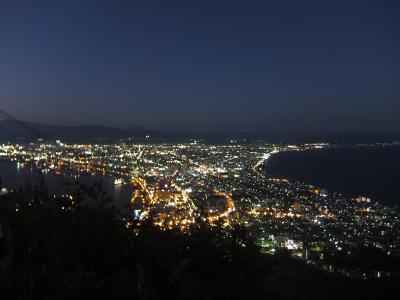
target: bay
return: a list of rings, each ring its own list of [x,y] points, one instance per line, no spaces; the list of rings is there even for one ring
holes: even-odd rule
[[[296,180],[332,191],[338,192],[350,197],[365,196],[384,205],[392,206],[400,204],[400,146],[394,146],[344,147],[305,151],[299,152],[282,152],[272,156],[268,161],[267,165],[263,167],[264,172],[270,176],[287,178],[292,180]]]
[[[40,170],[32,170],[20,167],[20,166],[17,162],[9,161],[0,161],[0,173],[1,185],[9,189],[17,189],[22,188],[28,184],[34,185],[39,183],[42,176],[43,176],[50,194],[60,194],[67,193],[75,189],[75,182],[86,184],[93,184],[99,181],[101,182],[106,195],[113,198],[114,205],[119,209],[124,211],[129,204],[131,199],[133,190],[129,185],[115,185],[114,182],[115,178],[110,176],[90,175],[88,174],[80,176],[76,178],[51,174],[42,174]]]

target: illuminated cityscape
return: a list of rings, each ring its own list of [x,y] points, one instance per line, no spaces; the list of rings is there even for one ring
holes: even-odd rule
[[[294,256],[328,271],[350,276],[369,277],[390,276],[385,270],[372,270],[369,274],[359,273],[355,270],[340,268],[331,263],[328,256],[340,253],[350,254],[359,247],[371,246],[381,250],[388,255],[398,255],[400,251],[400,217],[395,208],[389,208],[362,196],[352,199],[348,199],[337,193],[283,178],[269,177],[265,171],[270,156],[280,152],[339,147],[335,145],[321,143],[309,144],[297,144],[240,143],[233,141],[227,144],[212,145],[194,141],[189,143],[135,144],[122,142],[113,144],[69,144],[58,141],[23,144],[9,143],[1,145],[0,152],[3,160],[17,161],[20,168],[35,170],[48,174],[78,178],[83,174],[109,175],[115,178],[115,185],[131,185],[133,190],[128,216],[124,218],[126,227],[148,221],[164,230],[177,228],[183,231],[188,231],[199,222],[205,222],[212,226],[222,226],[228,232],[237,225],[243,226],[259,245],[262,252],[272,254],[285,248]],[[74,195],[65,195],[74,205]],[[393,144],[379,144],[383,147]]]

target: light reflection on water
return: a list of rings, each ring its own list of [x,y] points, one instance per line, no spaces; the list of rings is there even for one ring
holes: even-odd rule
[[[28,184],[35,185],[40,183],[42,177],[45,181],[50,194],[60,194],[69,192],[74,190],[76,181],[86,184],[92,184],[101,180],[106,195],[113,198],[115,206],[120,209],[126,209],[126,206],[129,205],[133,190],[129,185],[114,185],[114,178],[110,176],[102,176],[98,175],[94,176],[90,175],[83,175],[76,178],[69,176],[59,176],[51,174],[44,174],[39,170],[32,170],[25,168],[17,162],[5,161],[0,161],[0,177],[2,186],[11,189],[18,189],[27,185]]]
[[[400,189],[398,188],[400,180],[400,146],[395,146],[377,147],[343,147],[331,149],[311,150],[300,152],[295,151],[289,152],[283,152],[272,156],[268,161],[268,165],[262,169],[270,176],[286,178],[297,180],[333,191],[339,192],[350,197],[365,196],[382,204],[391,206],[400,204]]]

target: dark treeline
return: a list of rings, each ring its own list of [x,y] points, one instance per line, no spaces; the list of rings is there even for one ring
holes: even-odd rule
[[[392,294],[398,291],[398,283],[386,280],[365,280],[346,278],[329,275],[290,257],[284,253],[272,256],[263,254],[241,228],[234,229],[229,235],[221,229],[204,224],[194,227],[189,234],[178,231],[163,231],[149,224],[125,228],[123,219],[107,202],[98,186],[80,188],[74,196],[74,202],[67,198],[54,198],[47,195],[45,186],[25,188],[11,194],[0,196],[0,219],[2,235],[0,249],[0,299],[129,299],[197,299],[394,299]],[[80,200],[85,193],[102,199],[94,203],[84,205]]]

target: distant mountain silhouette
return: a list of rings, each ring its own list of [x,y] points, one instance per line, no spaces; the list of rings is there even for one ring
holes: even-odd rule
[[[88,140],[105,140],[110,139],[112,140],[131,137],[144,138],[153,132],[150,130],[140,127],[132,127],[127,129],[123,129],[115,127],[91,125],[73,126],[66,126],[52,125],[37,123],[33,123],[27,122],[26,125],[34,129],[50,139],[59,139],[79,141]],[[0,121],[0,140],[29,139],[35,139],[39,136],[33,134],[30,130],[20,126],[13,120]]]
[[[105,126],[90,125],[74,126],[62,126],[39,124],[31,124],[31,126],[36,128],[50,137],[56,138],[79,139],[105,139],[124,138],[133,136],[137,135],[144,136],[151,131],[141,127],[132,127],[128,129],[123,129],[115,127]]]
[[[143,141],[150,142],[181,142],[196,139],[200,139],[206,142],[214,143],[227,142],[231,140],[242,142],[247,142],[259,140],[276,143],[287,142],[300,143],[304,142],[365,143],[379,141],[394,141],[400,139],[400,133],[372,133],[332,134],[292,133],[272,131],[270,132],[216,132],[212,133],[208,132],[190,132],[159,130],[153,130],[138,126],[131,127],[125,129],[116,127],[95,125],[67,126],[53,125],[31,122],[22,122],[18,120],[7,119],[2,121],[0,120],[0,141],[26,140],[35,140],[41,135],[49,140],[59,139],[71,142],[110,142],[122,139],[131,139],[137,142]]]
[[[41,137],[50,140],[60,139],[69,142],[110,142],[123,139],[128,139],[139,142],[143,141],[150,142],[174,142],[187,141],[195,137],[202,136],[191,133],[177,132],[162,130],[152,130],[138,126],[133,126],[125,129],[111,126],[90,125],[70,126],[53,125],[33,122],[22,122],[18,120],[7,120],[0,121],[0,141],[13,141],[17,140],[28,141],[35,140]]]

